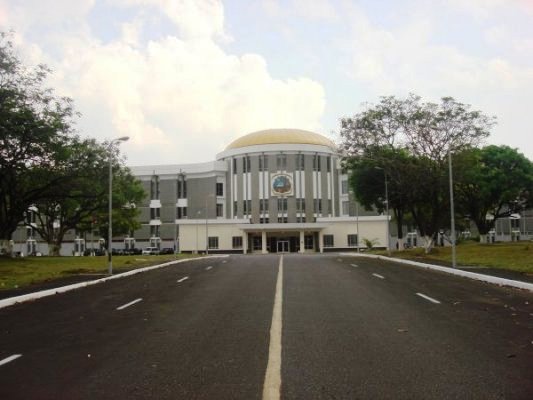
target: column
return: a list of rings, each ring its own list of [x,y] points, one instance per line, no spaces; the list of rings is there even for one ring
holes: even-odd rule
[[[323,234],[323,232],[321,231],[319,231],[319,249],[320,253],[323,253],[324,251]]]
[[[298,233],[300,233],[300,248],[299,253],[303,253],[305,252],[305,248],[304,231],[302,230]]]
[[[243,232],[243,254],[247,254],[248,242],[248,234],[247,232]]]
[[[266,254],[268,253],[267,248],[267,238],[266,231],[262,231],[262,254]]]

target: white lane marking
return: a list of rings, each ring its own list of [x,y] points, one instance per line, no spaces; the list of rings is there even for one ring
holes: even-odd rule
[[[178,282],[179,283],[180,283],[190,278],[187,276],[182,278],[176,281]]]
[[[384,276],[374,273],[372,275],[376,277],[381,279],[385,279]]]
[[[351,266],[356,268],[359,266],[355,264],[350,264]]]
[[[22,354],[14,354],[2,360],[0,360],[0,366],[8,363],[22,356]]]
[[[206,270],[209,270],[213,268],[212,266],[208,266],[207,268],[206,266]]]
[[[270,335],[269,354],[263,389],[262,400],[280,400],[281,378],[281,357],[282,345],[281,341],[282,335],[282,304],[283,282],[283,254],[280,258],[276,287]]]
[[[128,303],[116,308],[116,310],[121,310],[126,308],[143,300],[142,298],[139,298],[135,300],[129,303]]]
[[[439,301],[428,296],[421,293],[417,293],[415,294],[427,300],[436,304],[440,304],[440,301]]]

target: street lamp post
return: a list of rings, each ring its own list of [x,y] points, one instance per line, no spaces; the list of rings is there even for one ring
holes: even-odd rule
[[[388,188],[388,184],[386,171],[384,169],[385,181],[385,188],[386,206],[387,226],[387,253],[390,257],[391,254],[390,243],[390,226],[389,209]]]
[[[453,186],[452,163],[451,154],[451,150],[448,151],[449,173],[449,182],[450,198],[451,220],[451,233],[452,255],[452,267],[456,269],[456,235],[455,228],[454,205]]]
[[[108,274],[112,276],[112,157],[113,159],[112,150],[113,144],[129,140],[129,136],[125,136],[112,140],[109,144],[109,189],[108,214],[109,212],[108,219]]]
[[[208,242],[208,210],[207,205],[208,207],[208,202],[207,200],[209,196],[206,196],[205,201],[205,223],[206,241],[206,249],[205,254],[208,255],[208,247],[209,249]]]

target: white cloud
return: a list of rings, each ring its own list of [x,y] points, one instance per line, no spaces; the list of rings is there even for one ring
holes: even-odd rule
[[[139,9],[137,17],[123,24],[120,37],[104,43],[93,37],[85,27],[80,32],[73,30],[73,35],[58,35],[52,30],[49,37],[42,39],[48,43],[53,36],[56,48],[51,52],[45,51],[40,42],[31,42],[23,37],[24,50],[52,66],[55,72],[50,83],[58,92],[72,96],[83,115],[79,125],[83,133],[103,139],[129,134],[132,140],[122,145],[132,164],[178,163],[210,160],[234,138],[254,130],[276,127],[295,127],[320,131],[320,119],[325,109],[325,94],[321,84],[303,77],[281,80],[270,76],[266,60],[258,54],[233,55],[226,52],[218,42],[228,38],[223,26],[223,10],[220,2],[209,0],[180,1],[122,0],[121,4]],[[148,13],[146,7],[158,7],[166,13],[176,25],[180,35],[163,37],[144,43],[140,41],[143,25],[142,15]],[[18,6],[13,8],[7,7],[8,14],[24,11]],[[32,22],[27,22],[27,28],[31,30]]]
[[[353,31],[347,41],[352,62],[351,66],[347,70],[349,76],[375,96],[373,100],[377,101],[378,96],[391,94],[402,96],[411,91],[421,95],[426,99],[434,101],[444,96],[453,96],[459,101],[472,104],[474,108],[483,110],[486,114],[498,116],[499,123],[490,139],[492,143],[505,144],[523,148],[528,132],[521,116],[528,115],[533,99],[533,66],[529,57],[529,63],[514,63],[496,51],[494,55],[468,54],[453,46],[435,38],[436,33],[432,29],[432,18],[439,18],[427,14],[425,20],[419,17],[416,21],[408,21],[402,26],[386,29],[371,23],[367,16],[361,9],[355,7],[350,10],[348,18],[353,22]],[[497,48],[513,43],[518,46],[518,38],[500,25],[485,32],[485,38]],[[502,3],[498,1],[493,1],[491,7],[497,7]],[[529,157],[533,158],[533,151],[529,148]],[[521,41],[522,46],[529,46],[527,42]],[[481,3],[476,4],[483,9]]]

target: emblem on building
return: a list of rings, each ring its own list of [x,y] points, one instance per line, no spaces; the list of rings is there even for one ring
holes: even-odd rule
[[[277,196],[293,196],[293,179],[291,175],[284,173],[276,174],[272,175],[271,180],[271,189],[272,195]]]

